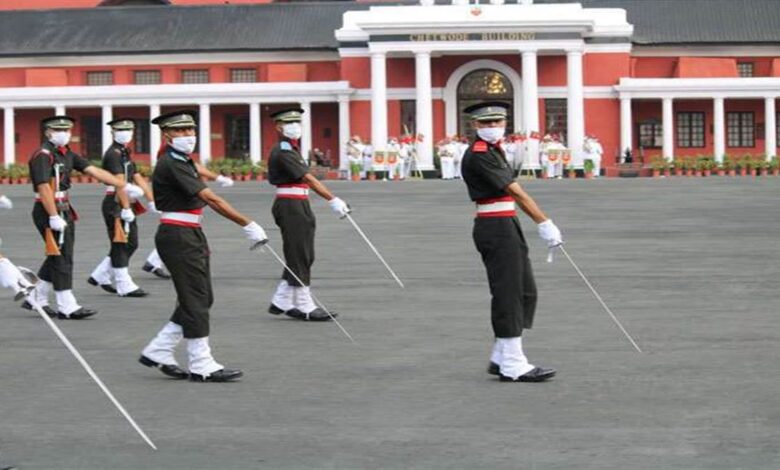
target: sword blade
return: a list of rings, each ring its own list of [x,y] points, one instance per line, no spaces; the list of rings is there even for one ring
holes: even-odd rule
[[[366,243],[374,253],[394,279],[399,286],[403,289],[405,287],[403,283],[399,278],[394,271],[385,260],[377,249],[366,235],[361,229],[349,213],[346,217]]]
[[[602,298],[568,253],[563,245],[558,245],[564,255],[568,260],[572,266],[579,275],[601,305],[624,335],[629,341],[638,353],[642,353],[643,352],[633,338],[624,327],[615,315],[603,300]]]
[[[34,309],[44,320],[75,358],[128,422],[150,447],[157,451],[156,446],[120,403],[74,346],[65,335],[37,303],[34,297],[34,292],[27,296],[27,300]]]
[[[292,275],[295,280],[301,285],[305,285],[295,272],[290,269],[284,261],[272,247],[268,243],[262,244],[258,243],[251,247],[251,250],[255,250],[259,248],[262,252],[266,247],[280,265],[288,272]],[[351,335],[342,325],[330,312],[320,300],[311,291],[310,294],[312,298],[327,314],[330,318],[344,334],[353,344],[358,344]]]

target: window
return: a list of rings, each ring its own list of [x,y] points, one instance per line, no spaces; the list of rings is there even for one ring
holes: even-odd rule
[[[135,125],[134,136],[135,153],[140,154],[147,154],[152,153],[150,150],[150,123],[149,119],[135,119],[134,121]],[[157,148],[153,151],[156,152]]]
[[[134,83],[139,85],[160,84],[161,82],[161,72],[158,70],[142,70],[138,71],[134,71]]]
[[[229,114],[225,116],[225,144],[226,156],[229,158],[245,159],[249,157],[250,145],[250,127],[249,116],[245,115],[239,115]]]
[[[253,83],[257,81],[257,69],[230,69],[230,81],[234,83]]]
[[[727,115],[727,143],[728,147],[747,147],[751,148],[755,146],[755,131],[754,114],[751,112],[729,112]]]
[[[663,128],[661,122],[653,120],[649,121],[646,121],[639,124],[639,146],[643,148],[662,148],[663,144]]]
[[[748,77],[754,77],[754,63],[750,62],[738,62],[737,65],[738,76],[743,78]]]
[[[87,72],[86,79],[87,77],[87,85],[92,86],[113,85],[113,72],[109,71],[97,71],[95,72]]]
[[[700,112],[681,112],[677,114],[677,146],[683,148],[700,148],[705,146],[705,114]]]
[[[545,134],[558,134],[562,142],[565,142],[567,135],[567,99],[545,99]]]
[[[209,83],[209,71],[206,69],[198,69],[194,70],[182,70],[181,79],[182,83],[188,84]]]
[[[401,127],[402,135],[412,135],[416,134],[416,100],[400,100],[400,109]]]

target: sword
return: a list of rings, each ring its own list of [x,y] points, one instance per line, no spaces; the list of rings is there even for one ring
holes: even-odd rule
[[[562,244],[557,246],[568,260],[572,266],[582,279],[598,301],[604,309],[609,315],[613,321],[629,341],[638,353],[642,353],[643,352],[633,338],[623,326],[616,316],[606,304],[598,293],[565,249]],[[550,251],[550,258],[552,253]]]
[[[54,197],[55,201],[55,205],[57,205],[56,198],[56,192],[60,191],[61,174],[60,173],[62,164],[55,163],[54,168],[55,172],[55,176],[56,186]],[[64,243],[65,239],[65,230],[60,230],[58,238],[58,243],[61,248]],[[58,215],[62,216],[62,212],[58,210]]]
[[[75,347],[47,314],[43,310],[37,302],[32,289],[27,294],[26,299],[34,309],[44,320],[71,353],[123,416],[148,445],[155,450],[158,450],[155,445],[110,391]],[[20,271],[29,279],[35,279],[37,283],[37,276],[28,269],[19,266]]]
[[[258,242],[249,249],[253,251],[259,248],[262,253],[266,247],[272,255],[285,270],[290,273],[297,282],[301,285],[305,285],[297,275],[287,265],[274,249],[266,242]],[[353,337],[350,334],[330,312],[325,306],[314,294],[310,292],[312,298],[327,314],[330,318],[347,337],[353,344],[357,344]]]
[[[390,273],[397,283],[402,289],[406,287],[393,270],[384,259],[377,249],[353,219],[350,214],[346,214],[346,218],[348,219],[359,234],[382,263],[389,273]]]

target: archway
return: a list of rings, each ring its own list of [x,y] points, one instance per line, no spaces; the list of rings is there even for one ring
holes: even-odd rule
[[[463,111],[470,106],[485,101],[496,101],[505,103],[508,109],[507,128],[507,134],[514,132],[514,91],[512,85],[507,77],[499,71],[491,69],[480,69],[470,72],[462,78],[457,89],[458,135],[472,137],[474,132],[471,127],[470,116]]]

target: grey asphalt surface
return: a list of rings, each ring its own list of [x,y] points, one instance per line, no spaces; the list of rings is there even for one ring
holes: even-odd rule
[[[168,318],[175,302],[172,285],[140,271],[157,223],[150,214],[142,218],[143,239],[132,269],[138,283],[153,295],[145,299],[118,299],[84,283],[91,270],[108,250],[99,210],[100,190],[97,185],[78,185],[73,196],[83,219],[77,230],[76,294],[83,304],[101,309],[93,320],[58,323],[160,448],[155,453],[141,441],[40,319],[12,304],[9,291],[0,292],[0,467],[14,465],[21,469],[445,469],[780,469],[780,319],[778,241],[780,178],[700,178],[533,181],[525,186],[563,231],[569,251],[646,353],[635,353],[562,256],[547,265],[544,248],[527,217],[523,220],[541,295],[536,326],[524,336],[530,361],[559,370],[556,380],[543,384],[505,384],[485,374],[491,343],[488,291],[484,272],[471,240],[472,208],[461,182],[330,183],[408,286],[404,292],[395,285],[347,222],[338,220],[321,200],[313,202],[319,225],[313,289],[359,342],[353,346],[333,324],[307,324],[264,313],[281,270],[267,253],[250,253],[240,229],[210,212],[205,227],[211,243],[216,302],[212,314],[212,346],[218,360],[247,374],[239,384],[200,384],[172,381],[136,362],[140,350]],[[31,226],[29,186],[0,187],[17,202],[15,210],[0,213],[3,253],[19,264],[38,269],[43,249]],[[243,183],[219,192],[267,228],[274,248],[282,249],[270,215],[272,193],[269,184]]]

